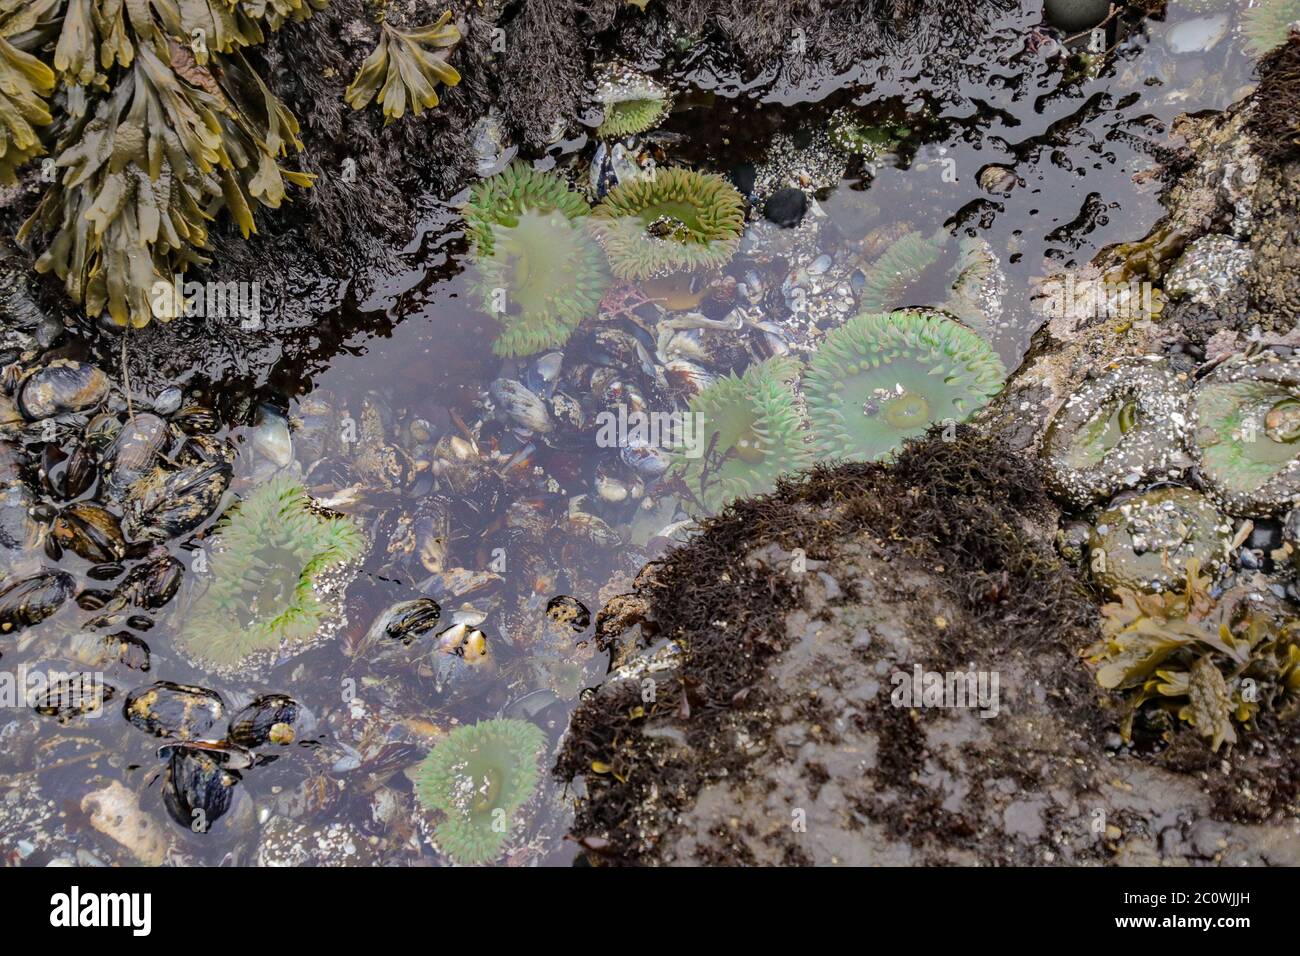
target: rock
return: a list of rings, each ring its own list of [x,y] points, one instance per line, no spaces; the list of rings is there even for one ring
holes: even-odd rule
[[[793,228],[802,221],[808,207],[808,200],[806,195],[801,189],[789,187],[774,192],[764,204],[763,215],[765,219],[783,228]]]
[[[149,866],[160,866],[166,858],[170,845],[168,834],[155,818],[141,809],[137,797],[120,782],[114,781],[104,788],[87,794],[80,803],[82,811],[89,813],[92,826],[130,851],[139,862]]]
[[[1090,29],[1105,19],[1109,12],[1110,0],[1045,0],[1044,6],[1047,19],[1053,26],[1072,33]]]

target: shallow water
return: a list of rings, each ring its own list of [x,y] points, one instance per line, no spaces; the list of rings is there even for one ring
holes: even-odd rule
[[[195,579],[144,637],[154,652],[148,676],[118,670],[107,675],[120,694],[103,718],[60,725],[48,718],[6,718],[4,773],[40,777],[44,793],[62,793],[73,830],[88,825],[75,796],[116,777],[141,795],[143,808],[170,828],[182,859],[212,864],[255,860],[259,814],[316,824],[345,819],[390,862],[441,862],[412,828],[409,784],[402,775],[447,728],[504,713],[539,722],[555,746],[581,686],[597,683],[606,663],[585,634],[546,632],[542,610],[552,595],[572,594],[594,613],[648,557],[647,538],[676,519],[670,493],[648,481],[643,496],[612,505],[592,490],[596,467],[611,460],[610,449],[549,447],[541,441],[520,468],[505,464],[530,438],[512,433],[483,409],[489,381],[519,376],[526,361],[502,361],[488,349],[495,325],[468,292],[466,244],[454,211],[465,195],[430,200],[426,220],[405,251],[410,271],[339,285],[340,305],[320,317],[318,361],[274,369],[259,398],[298,421],[321,399],[354,418],[363,401],[374,401],[395,427],[423,418],[433,434],[475,438],[491,469],[504,474],[501,503],[486,520],[457,516],[446,566],[501,571],[494,593],[470,602],[483,610],[495,670],[465,686],[441,689],[415,665],[397,667],[369,657],[360,638],[384,606],[431,591],[428,568],[389,552],[401,517],[420,512],[434,490],[426,472],[394,487],[368,487],[329,503],[356,517],[374,543],[348,594],[348,622],[335,642],[288,661],[257,682],[219,681],[182,661],[168,643]],[[1031,306],[1035,279],[1055,270],[1080,268],[1107,244],[1140,238],[1160,215],[1154,184],[1136,185],[1132,177],[1153,163],[1149,148],[1179,113],[1222,108],[1239,97],[1252,69],[1231,35],[1207,53],[1171,54],[1165,41],[1172,24],[1150,22],[1122,42],[1116,57],[1093,78],[1025,46],[1039,18],[1029,11],[1003,17],[957,77],[930,77],[924,60],[887,61],[794,83],[768,76],[747,80],[713,70],[706,50],[695,51],[656,73],[674,91],[677,107],[652,140],[670,161],[726,172],[785,153],[795,167],[810,165],[826,222],[815,251],[833,254],[883,225],[949,235],[942,255],[894,306],[940,303],[947,294],[959,235],[987,239],[1006,273],[1003,323],[989,332],[1008,369],[1020,361],[1040,320]],[[314,712],[318,730],[272,762],[243,771],[238,789],[249,801],[201,835],[175,825],[162,810],[159,742],[124,724],[117,705],[133,685],[165,679],[215,688],[232,700],[269,691],[291,694]],[[913,132],[872,176],[852,167],[816,183],[825,153],[790,154],[824,130],[830,114],[847,106],[904,124]],[[564,840],[563,796],[551,792],[511,841],[513,864],[566,864],[578,854]],[[5,652],[5,666],[43,662],[86,614],[70,604],[24,637],[23,649]],[[788,262],[761,242],[728,267],[738,279],[755,268],[771,289],[781,286]],[[342,490],[324,478],[338,462],[314,458],[296,434],[295,461],[313,491],[328,499]],[[242,491],[272,470],[252,452],[250,426],[223,431],[242,446],[235,486]],[[607,547],[567,516],[575,495],[624,540]],[[592,156],[596,142],[579,136],[537,159],[563,169]],[[977,173],[990,163],[1013,167],[1019,183],[1004,196],[981,188]],[[544,529],[528,540],[509,531],[503,516],[514,503]],[[51,771],[52,747],[84,757]],[[588,359],[574,339],[565,353],[566,365]],[[81,573],[87,564],[68,555],[60,566]],[[791,328],[791,316],[776,309],[767,318]],[[446,616],[462,602],[437,594]],[[85,848],[93,854],[100,837],[86,830]]]

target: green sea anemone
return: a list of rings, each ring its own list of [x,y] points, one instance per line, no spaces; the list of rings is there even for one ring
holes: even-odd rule
[[[1141,592],[1157,592],[1175,587],[1184,580],[1190,562],[1195,561],[1200,568],[1214,570],[1223,562],[1226,552],[1228,526],[1210,501],[1197,491],[1180,487],[1165,487],[1141,493],[1123,492],[1096,516],[1089,539],[1089,566],[1097,583],[1114,594],[1124,589]]]
[[[588,210],[586,203],[557,174],[535,171],[518,162],[475,187],[463,212],[476,266],[474,286],[486,310],[501,322],[504,329],[492,347],[497,355],[526,356],[562,344],[583,319],[594,315],[609,281],[601,251],[588,232],[584,220]]]
[[[603,70],[599,78],[596,96],[604,111],[604,117],[595,134],[602,139],[617,139],[647,131],[661,122],[668,112],[670,104],[667,90],[652,79],[621,64],[611,64]]]
[[[350,578],[349,569],[365,552],[365,540],[350,518],[320,515],[295,479],[281,474],[258,487],[224,517],[206,555],[209,585],[195,600],[176,637],[177,648],[196,665],[220,674],[244,675],[329,638],[341,622],[343,593]]]
[[[1292,24],[1300,22],[1300,0],[1262,0],[1258,5],[1250,7],[1242,13],[1241,30],[1246,40],[1245,47],[1247,54],[1256,57],[1262,56],[1286,41]]]
[[[435,746],[413,772],[416,799],[424,810],[445,815],[433,834],[439,848],[459,864],[489,863],[504,851],[516,813],[533,795],[539,780],[539,759],[546,745],[546,735],[533,724],[518,719],[495,719],[457,728]]]
[[[1003,303],[1007,288],[1007,277],[996,254],[988,241],[980,237],[963,237],[959,244],[959,255],[951,273],[952,279],[951,294],[940,307],[985,337],[991,336],[1002,323]]]
[[[1300,360],[1267,351],[1254,358],[1233,358],[1219,366],[1194,389],[1191,401],[1192,453],[1200,468],[1201,477],[1213,497],[1231,514],[1246,516],[1272,515],[1300,503]]]
[[[948,235],[943,230],[928,239],[918,230],[906,234],[896,241],[869,266],[863,269],[855,276],[859,307],[866,313],[880,312],[905,305],[902,297],[920,275],[940,258]]]
[[[619,278],[638,281],[679,274],[716,271],[729,262],[738,248],[744,220],[743,197],[721,176],[677,168],[662,168],[651,177],[622,182],[613,188],[593,213],[593,227],[608,256],[613,271]]]
[[[106,311],[116,325],[143,326],[155,317],[151,290],[193,264],[207,262],[208,226],[224,208],[246,237],[256,230],[252,213],[259,205],[275,209],[287,196],[287,184],[311,186],[312,176],[280,167],[281,157],[302,148],[297,121],[243,55],[288,19],[307,19],[325,0],[229,3],[216,1],[124,3],[119,0],[8,0],[0,5],[0,182],[12,177],[15,166],[49,149],[57,174],[18,236],[49,239],[35,266],[62,279],[68,294],[96,318]]]
[[[435,23],[403,31],[381,21],[379,43],[363,62],[345,94],[345,101],[355,109],[361,109],[377,96],[387,123],[403,116],[407,108],[415,115],[439,104],[436,85],[457,86],[461,75],[446,62],[447,53],[433,52],[437,50],[448,51],[460,42],[462,35],[457,25],[451,22],[452,13],[448,9]]]
[[[803,425],[790,383],[797,377],[798,365],[794,360],[774,358],[750,367],[740,376],[729,374],[690,399],[689,410],[696,427],[696,445],[675,449],[675,465],[690,494],[709,511],[718,511],[736,497],[761,494],[771,489],[779,476],[808,467],[813,460],[805,439]]]
[[[1001,389],[1007,372],[997,354],[974,332],[939,311],[907,310],[884,314],[861,314],[829,333],[813,357],[803,383],[814,435],[824,455],[869,461],[885,458],[897,450],[905,439],[922,434],[933,422],[964,421]]]
[[[1118,361],[1113,368],[1074,391],[1049,423],[1040,452],[1048,487],[1056,497],[1081,509],[1123,490],[1154,480],[1176,478],[1188,464],[1183,448],[1188,435],[1187,392],[1185,385],[1163,360],[1132,358]]]

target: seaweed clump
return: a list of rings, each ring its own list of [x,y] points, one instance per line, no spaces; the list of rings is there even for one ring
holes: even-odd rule
[[[1300,157],[1300,31],[1290,34],[1286,42],[1267,55],[1259,64],[1260,82],[1253,96],[1254,106],[1247,123],[1254,136],[1252,147],[1268,162],[1280,164]]]
[[[503,852],[518,810],[532,797],[539,779],[538,761],[547,741],[544,733],[533,724],[518,719],[495,719],[457,728],[436,745],[414,772],[415,794],[423,810],[444,815],[433,833],[439,847],[459,864],[488,863]]]
[[[458,25],[451,23],[452,13],[448,9],[435,23],[410,29],[397,29],[385,21],[380,23],[380,41],[361,65],[352,83],[345,92],[345,101],[355,109],[361,109],[377,97],[386,123],[402,117],[408,108],[414,116],[439,104],[436,89],[437,85],[456,86],[460,81],[460,73],[446,62],[446,53],[440,54],[434,50],[448,50],[460,42],[462,35]]]
[[[1261,712],[1284,709],[1300,689],[1300,622],[1284,616],[1269,600],[1237,588],[1217,598],[1212,596],[1209,578],[1201,574],[1198,562],[1188,562],[1184,588],[1156,595],[1121,589],[1117,601],[1103,606],[1103,638],[1084,652],[1101,687],[1122,692],[1126,704],[1121,729],[1126,740],[1132,737],[1135,717],[1146,708],[1186,722],[1210,742],[1212,751],[1238,740],[1235,725],[1250,725]],[[1167,737],[1172,731],[1169,720],[1146,718]]]
[[[281,167],[281,158],[302,148],[297,121],[243,54],[288,20],[305,20],[327,0],[285,0],[279,3],[123,3],[118,0],[41,0],[0,9],[0,70],[7,109],[0,131],[0,178],[12,178],[14,166],[50,149],[59,174],[19,233],[20,240],[40,233],[49,240],[35,267],[60,277],[69,296],[95,318],[104,312],[117,325],[143,326],[153,318],[172,319],[153,307],[152,291],[192,265],[207,263],[209,225],[224,208],[246,238],[255,231],[254,208],[276,208],[288,197],[287,185],[311,186],[312,176]]]
[[[303,489],[290,477],[278,476],[255,489],[223,519],[212,542],[208,559],[209,584],[194,602],[176,636],[177,649],[199,666],[221,674],[243,675],[300,651],[329,636],[339,623],[349,567],[364,554],[365,540],[350,518],[326,515],[316,512]]]
[[[474,188],[463,212],[476,266],[475,287],[485,310],[504,326],[492,349],[501,356],[523,356],[561,345],[583,319],[594,315],[609,281],[601,252],[587,230],[584,220],[589,210],[585,202],[556,173],[538,172],[517,162]]]
[[[1013,642],[1026,647],[1084,646],[1096,640],[1094,604],[1068,568],[1026,528],[1026,517],[1053,515],[1033,464],[998,441],[960,424],[947,441],[939,429],[905,445],[895,461],[819,466],[797,477],[782,478],[771,495],[737,501],[710,520],[686,543],[641,573],[634,592],[609,603],[597,621],[597,638],[615,647],[616,668],[623,641],[641,648],[680,648],[678,666],[656,681],[653,699],[646,700],[644,680],[611,678],[575,712],[554,772],[565,782],[583,776],[587,795],[577,803],[573,834],[594,860],[618,865],[652,862],[677,819],[704,785],[741,774],[754,753],[725,743],[741,733],[760,741],[771,735],[770,709],[781,689],[764,680],[770,665],[788,646],[787,615],[800,605],[804,577],[779,572],[753,556],[761,549],[800,550],[811,564],[863,546],[884,561],[945,570],[929,580],[968,616],[960,655]],[[1055,675],[1075,690],[1071,698],[1086,702],[1089,677],[1083,667]]]

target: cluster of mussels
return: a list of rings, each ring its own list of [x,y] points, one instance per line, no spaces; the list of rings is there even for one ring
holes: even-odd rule
[[[1300,596],[1296,575],[1300,562],[1300,359],[1287,348],[1270,346],[1209,362],[1189,377],[1156,355],[1120,360],[1090,379],[1064,403],[1048,426],[1040,455],[1053,493],[1085,518],[1068,521],[1061,534],[1062,552],[1083,566],[1112,602],[1103,606],[1103,640],[1085,651],[1102,686],[1126,692],[1125,736],[1131,735],[1136,718],[1159,738],[1168,736],[1181,718],[1218,746],[1236,740],[1236,726],[1293,703],[1300,686],[1300,658],[1294,604]]]

